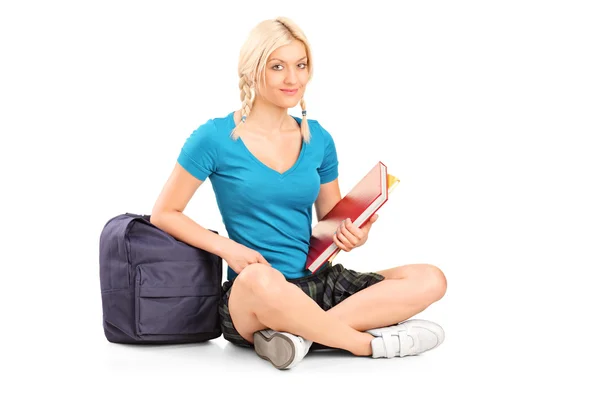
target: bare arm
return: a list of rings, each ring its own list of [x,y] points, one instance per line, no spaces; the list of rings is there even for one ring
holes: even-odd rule
[[[181,241],[223,257],[223,252],[229,239],[204,228],[183,213],[185,208],[196,191],[203,182],[193,176],[177,163],[163,188],[153,208],[150,221],[154,225]]]
[[[320,188],[319,194],[315,202],[315,207],[317,216],[317,220],[320,221],[341,199],[341,195],[338,181],[338,177],[336,179],[330,182],[321,185]]]

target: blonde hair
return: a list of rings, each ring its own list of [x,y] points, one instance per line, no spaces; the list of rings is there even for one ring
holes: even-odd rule
[[[291,20],[285,17],[277,17],[277,18],[260,22],[250,33],[240,52],[238,67],[240,95],[242,103],[242,118],[250,115],[255,98],[255,88],[260,87],[265,77],[266,64],[269,56],[279,47],[290,44],[295,40],[299,40],[304,44],[307,56],[307,67],[309,71],[308,83],[311,79],[313,71],[312,64],[312,58],[310,46],[302,30]],[[310,130],[305,112],[303,112],[300,128],[303,139],[307,144],[310,140]],[[244,122],[239,122],[230,134],[235,141],[239,138],[235,131]],[[303,97],[300,102],[301,110],[306,112],[306,105]]]

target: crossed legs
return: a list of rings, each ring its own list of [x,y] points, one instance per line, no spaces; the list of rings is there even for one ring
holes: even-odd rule
[[[444,275],[437,267],[427,264],[412,264],[377,272],[384,276],[384,280],[356,293],[326,312],[297,286],[286,281],[284,276],[278,271],[266,265],[257,263],[247,266],[234,281],[229,298],[229,310],[235,327],[242,337],[252,343],[254,332],[268,328],[292,333],[329,347],[344,349],[356,355],[371,355],[371,345],[372,335],[363,331],[401,322],[420,312],[436,301],[442,298],[446,290],[446,280]]]

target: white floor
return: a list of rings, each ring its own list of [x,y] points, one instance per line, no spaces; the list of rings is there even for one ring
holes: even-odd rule
[[[600,392],[591,382],[598,372],[596,363],[584,368],[586,352],[577,352],[571,343],[555,349],[544,348],[534,332],[520,324],[489,327],[486,320],[468,322],[463,318],[436,318],[446,329],[446,340],[441,347],[419,356],[390,359],[373,359],[336,351],[312,351],[295,369],[280,371],[256,355],[253,350],[237,347],[220,338],[199,344],[156,346],[120,345],[107,342],[99,326],[88,317],[82,317],[80,332],[71,332],[79,337],[66,337],[59,324],[46,334],[27,334],[18,338],[23,344],[13,346],[8,342],[3,343],[9,357],[3,360],[9,378],[2,388],[8,395],[1,398],[47,398],[124,399],[231,398],[236,395],[256,399],[274,395],[288,398],[366,396],[425,399],[453,398],[476,399],[530,399],[552,394],[579,399],[597,399]],[[436,317],[436,309],[433,305],[431,311],[425,311],[419,317]],[[561,331],[573,334],[564,324]],[[52,321],[52,316],[47,316],[43,320]]]

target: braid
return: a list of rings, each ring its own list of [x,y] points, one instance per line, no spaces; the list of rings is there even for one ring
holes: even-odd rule
[[[303,96],[300,101],[300,105],[302,110],[301,133],[304,141],[308,144],[310,141],[310,132],[308,122],[306,115],[306,104]]]
[[[240,95],[240,99],[242,102],[242,108],[241,106],[242,114],[242,120],[240,124],[243,123],[251,111],[254,99],[252,93],[251,87],[247,80],[245,76],[241,76],[239,81]],[[232,131],[232,136],[236,141],[239,136],[235,134],[235,133],[239,125],[239,123]]]

